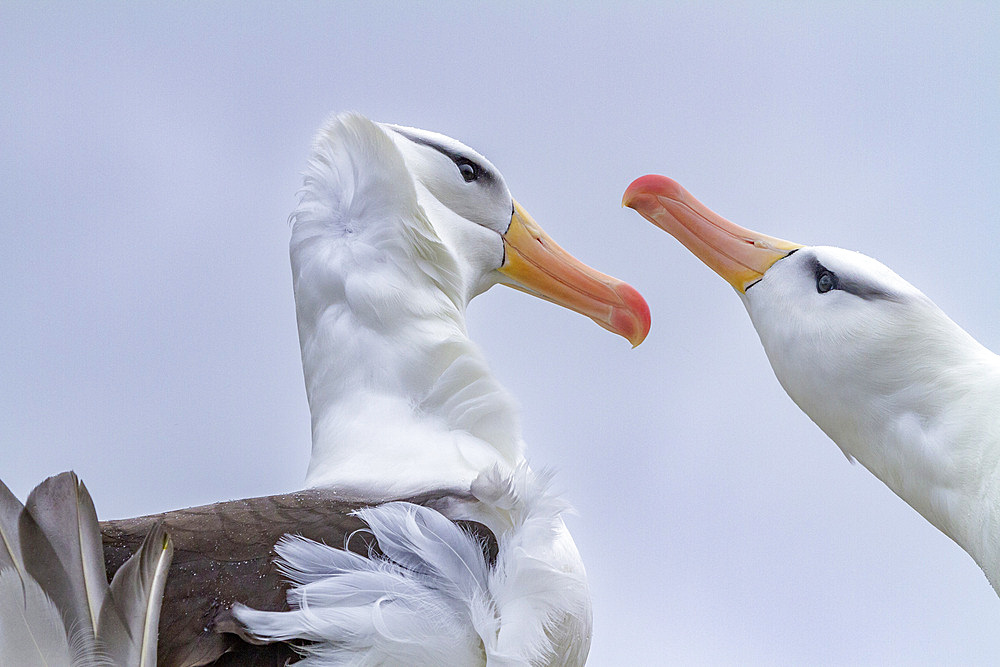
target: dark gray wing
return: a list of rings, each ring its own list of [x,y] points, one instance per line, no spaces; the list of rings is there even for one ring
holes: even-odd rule
[[[231,501],[142,517],[101,522],[106,566],[109,578],[137,548],[151,527],[160,519],[173,542],[174,554],[164,591],[159,624],[158,665],[162,667],[209,665],[280,666],[298,657],[288,645],[256,646],[242,640],[228,611],[235,601],[260,610],[286,610],[286,583],[273,566],[273,545],[286,533],[301,535],[334,546],[343,546],[350,535],[365,525],[350,513],[373,503],[329,490],[308,490],[287,494]],[[496,557],[496,541],[491,532],[480,524],[461,522],[481,540],[491,563]],[[439,508],[454,497],[443,494],[426,494],[404,500]],[[354,535],[347,547],[366,556],[372,546],[368,534]]]

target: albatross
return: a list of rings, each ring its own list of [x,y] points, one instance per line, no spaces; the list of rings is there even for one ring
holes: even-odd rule
[[[292,610],[274,613],[237,606],[233,613],[254,641],[310,640],[305,649],[314,664],[342,664],[364,654],[367,664],[439,665],[444,664],[583,665],[592,637],[590,602],[583,563],[562,518],[568,506],[527,464],[515,403],[492,375],[481,352],[468,337],[465,316],[468,301],[495,284],[505,284],[579,312],[637,346],[649,332],[649,310],[641,296],[625,283],[590,269],[560,248],[512,197],[502,175],[486,158],[462,143],[438,133],[372,121],[354,113],[334,117],[317,135],[297,210],[293,213],[290,251],[301,352],[312,427],[312,450],[306,486],[333,489],[378,503],[430,492],[451,494],[456,499],[436,511],[410,503],[392,503],[360,511],[385,556],[375,562],[307,540],[288,538],[279,544],[280,566],[297,584],[288,597]],[[444,519],[475,520],[497,536],[496,561],[487,563],[479,542]]]
[[[982,569],[996,592],[1000,589],[1000,359],[963,330],[919,290],[879,262],[860,253],[828,246],[806,246],[747,230],[715,214],[673,180],[649,174],[634,181],[625,191],[622,202],[674,237],[734,287],[745,306],[778,381],[795,403],[853,460],[857,460],[913,508],[965,550]]]
[[[462,143],[438,133],[375,122],[355,113],[333,116],[318,133],[291,225],[290,258],[306,391],[311,414],[312,450],[304,491],[235,501],[101,524],[107,570],[113,573],[149,532],[170,535],[173,558],[163,591],[157,655],[161,666],[283,664],[298,651],[305,665],[583,665],[591,642],[591,605],[584,565],[562,518],[570,506],[527,461],[515,402],[491,374],[483,354],[467,335],[466,308],[471,299],[495,284],[504,284],[574,310],[638,346],[651,327],[648,306],[634,289],[579,262],[559,247],[512,197],[502,175],[486,158]]]

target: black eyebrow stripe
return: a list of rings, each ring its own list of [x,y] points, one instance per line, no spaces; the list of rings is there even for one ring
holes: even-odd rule
[[[898,300],[893,293],[862,283],[856,281],[839,279],[839,288],[844,291],[869,301],[879,299],[894,301]]]
[[[447,149],[440,145],[423,138],[415,137],[403,134],[409,139],[415,143],[429,147],[436,150],[444,155],[454,162],[458,163],[461,160],[469,161],[468,159]]]
[[[478,162],[465,155],[451,151],[441,145],[423,137],[413,135],[398,128],[393,128],[393,130],[416,144],[428,147],[437,151],[449,159],[457,165],[466,164],[472,165],[476,173],[476,180],[482,185],[489,187],[493,186],[496,182],[494,174],[491,170],[485,168]]]
[[[865,300],[871,301],[879,299],[883,299],[891,301],[898,301],[897,296],[891,292],[879,288],[863,282],[846,278],[824,266],[815,256],[810,256],[810,262],[813,273],[817,278],[824,271],[828,271],[836,277],[837,283],[835,288],[853,295]]]
[[[461,162],[467,162],[478,167],[478,165],[467,157],[449,150],[443,146],[428,139],[418,136],[413,135],[397,128],[392,128],[397,132],[411,141],[419,145],[423,145],[436,150],[457,164]]]

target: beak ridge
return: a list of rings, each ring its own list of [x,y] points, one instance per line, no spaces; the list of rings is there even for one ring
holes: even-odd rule
[[[635,347],[641,343],[649,331],[651,320],[648,306],[640,294],[628,284],[599,272],[577,260],[559,246],[531,217],[515,200],[511,224],[503,238],[505,254],[503,265],[499,269],[505,284],[547,300],[585,315],[603,327],[626,338]]]
[[[675,181],[660,175],[646,175],[635,180],[624,192],[622,204],[635,210],[652,223],[674,236],[694,254],[740,292],[745,293],[747,288],[761,279],[768,269],[776,262],[802,246],[798,244],[748,230],[723,218],[706,207]]]

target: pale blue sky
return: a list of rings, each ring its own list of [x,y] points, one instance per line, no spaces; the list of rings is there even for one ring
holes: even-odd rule
[[[994,273],[1000,184],[1000,6],[993,2],[615,3],[615,7],[524,3],[188,3],[156,8],[142,3],[52,4],[5,1],[0,10],[0,476],[20,497],[45,476],[72,467],[84,478],[104,518],[294,489],[303,479],[310,440],[287,258],[287,224],[312,134],[329,113],[346,109],[455,136],[483,153],[502,171],[515,196],[560,244],[594,267],[627,280],[644,294],[653,311],[653,332],[636,351],[579,316],[498,286],[471,306],[470,327],[497,374],[522,403],[525,434],[534,465],[552,468],[580,514],[570,524],[589,571],[594,598],[595,634],[591,664],[989,664],[1000,655],[1000,602],[969,557],[828,441],[780,390],[737,296],[679,244],[618,204],[628,182],[647,172],[669,174],[714,210],[745,226],[798,242],[845,246],[875,256],[922,289],[985,345],[1000,350],[1000,282]]]

